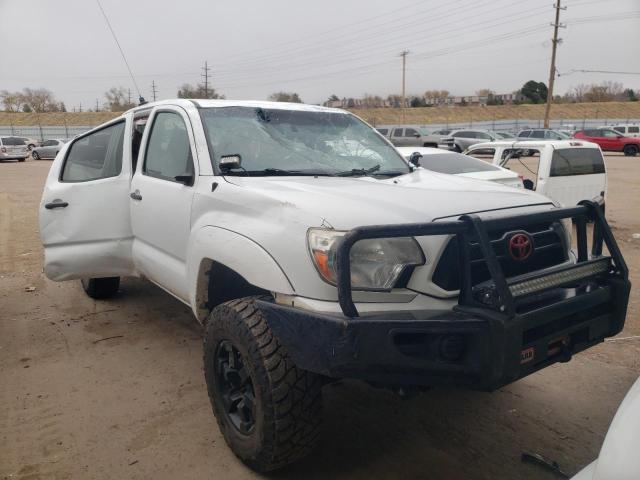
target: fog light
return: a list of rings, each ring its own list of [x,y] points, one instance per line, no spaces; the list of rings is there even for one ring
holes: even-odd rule
[[[455,361],[460,359],[466,350],[466,344],[464,337],[458,334],[449,335],[443,336],[440,342],[440,356],[445,359],[451,361]]]

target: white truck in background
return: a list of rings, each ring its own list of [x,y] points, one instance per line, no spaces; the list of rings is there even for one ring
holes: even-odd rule
[[[550,198],[562,206],[574,206],[585,200],[596,201],[604,209],[607,187],[606,164],[600,147],[596,144],[576,139],[555,141],[504,141],[475,144],[467,149],[466,154],[472,156],[485,159],[496,165],[515,171],[522,176],[525,188],[535,191]]]

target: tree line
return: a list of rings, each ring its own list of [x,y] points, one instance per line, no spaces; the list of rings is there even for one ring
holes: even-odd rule
[[[553,103],[603,102],[614,101],[638,101],[640,91],[624,87],[623,83],[607,81],[597,84],[578,84],[562,95],[554,95]],[[52,92],[44,88],[25,88],[21,91],[11,92],[7,90],[0,91],[0,101],[6,112],[67,112],[64,102],[57,100]],[[85,111],[109,111],[116,112],[125,111],[137,105],[131,94],[131,90],[121,86],[111,88],[104,93],[102,107],[97,100],[95,106],[85,105]],[[333,93],[326,103],[341,102],[343,107],[352,108],[374,108],[383,106],[402,107],[402,96],[395,94],[389,95],[385,98],[378,95],[365,94],[361,99],[347,98],[342,100]],[[530,80],[513,93],[515,98],[510,103],[519,104],[538,104],[547,102],[548,89],[545,83]],[[205,99],[225,99],[225,95],[210,86],[202,84],[193,85],[185,83],[178,90],[176,96],[180,98]],[[427,90],[421,95],[411,95],[406,98],[407,107],[425,107],[444,103],[451,96],[449,90]],[[503,96],[490,89],[485,88],[475,92],[476,96],[482,98],[485,105],[499,105],[504,103]],[[279,91],[269,95],[268,100],[282,102],[304,103],[299,94],[294,92]],[[457,105],[464,106],[468,104],[466,96]]]

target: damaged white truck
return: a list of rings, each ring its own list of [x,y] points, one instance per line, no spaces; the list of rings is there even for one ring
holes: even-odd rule
[[[51,167],[40,207],[40,230],[45,252],[45,274],[54,281],[80,279],[89,297],[106,298],[118,293],[121,276],[145,277],[190,307],[204,327],[204,371],[214,413],[227,443],[240,459],[259,472],[283,467],[309,452],[318,438],[321,421],[321,386],[338,378],[357,378],[378,386],[407,389],[447,385],[486,390],[496,389],[592,346],[621,331],[624,324],[630,287],[627,268],[604,216],[595,201],[563,209],[537,193],[488,182],[432,172],[406,162],[385,138],[352,114],[339,110],[296,104],[206,100],[175,100],[142,105],[64,145]]]

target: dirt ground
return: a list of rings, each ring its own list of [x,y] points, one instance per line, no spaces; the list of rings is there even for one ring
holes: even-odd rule
[[[78,282],[56,283],[44,279],[37,221],[37,208],[50,161],[0,164],[0,479],[242,479],[259,477],[243,466],[227,448],[212,415],[202,373],[200,329],[187,307],[147,282],[127,278],[117,299],[95,302],[84,295]],[[358,382],[346,382],[324,388],[325,422],[321,447],[308,458],[270,477],[277,479],[520,479],[554,479],[554,475],[520,461],[522,451],[539,453],[557,461],[571,475],[596,457],[610,421],[627,390],[640,374],[640,337],[607,342],[575,357],[570,363],[556,365],[491,394],[440,389],[406,400]],[[631,235],[640,231],[640,159],[613,155],[607,157],[610,176],[607,212],[630,267],[633,283],[639,285],[640,241]],[[623,338],[639,334],[638,293],[634,288]]]

